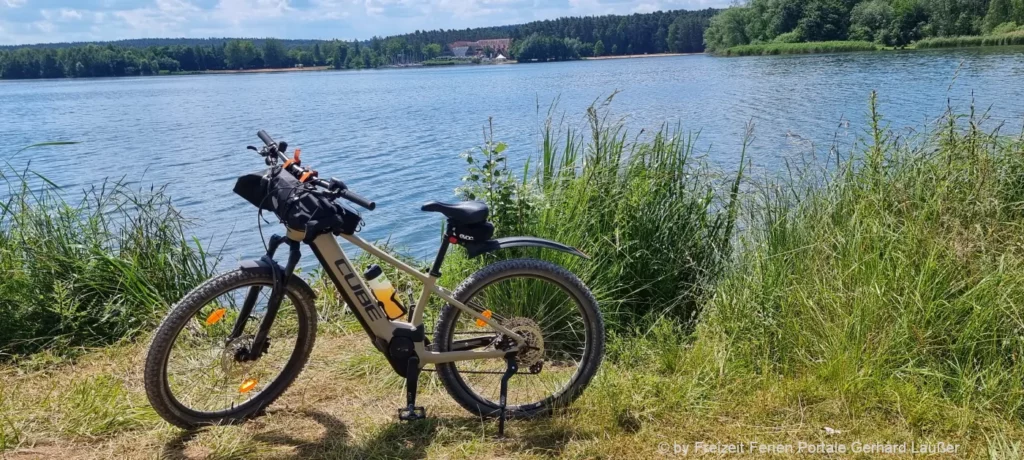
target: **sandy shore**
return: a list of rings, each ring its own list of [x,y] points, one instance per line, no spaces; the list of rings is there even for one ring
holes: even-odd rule
[[[318,71],[330,69],[330,66],[317,66],[315,67],[289,68],[256,69],[238,70],[212,70],[199,72],[203,74],[223,74],[246,73],[265,73],[288,72],[311,71]]]
[[[584,60],[597,60],[620,59],[643,58],[668,57],[693,55],[705,53],[661,53],[659,54],[643,54],[623,55],[592,57],[585,57]]]

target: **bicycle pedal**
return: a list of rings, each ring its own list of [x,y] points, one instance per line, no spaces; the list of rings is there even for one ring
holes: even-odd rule
[[[420,420],[426,418],[425,408],[421,406],[410,408],[399,408],[399,419],[402,421],[413,421]]]

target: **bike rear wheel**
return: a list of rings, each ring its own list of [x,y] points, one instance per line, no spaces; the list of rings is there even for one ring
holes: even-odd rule
[[[286,293],[268,335],[267,346],[251,360],[247,356],[266,310],[274,280],[269,270],[235,270],[210,279],[192,291],[173,307],[154,335],[146,360],[144,378],[148,398],[157,413],[170,423],[183,428],[192,428],[205,425],[236,423],[257,415],[283,393],[299,374],[307,361],[315,340],[316,318],[313,293],[305,283],[296,278],[286,286]],[[255,302],[250,316],[238,337],[230,338],[240,311],[247,298]]]
[[[549,414],[555,408],[568,405],[577,398],[595,375],[603,357],[605,340],[603,322],[595,298],[577,276],[556,264],[534,259],[513,259],[488,265],[465,280],[453,294],[457,300],[479,311],[490,310],[493,320],[525,337],[531,346],[523,348],[517,356],[519,370],[509,383],[507,412],[510,417],[529,417]],[[465,409],[480,416],[493,417],[500,413],[499,398],[500,379],[506,368],[504,359],[462,361],[437,365],[438,375],[449,394]],[[435,331],[434,342],[438,351],[450,351],[468,342],[489,343],[482,350],[504,349],[511,341],[488,327],[483,327],[457,307],[447,305],[442,309]]]

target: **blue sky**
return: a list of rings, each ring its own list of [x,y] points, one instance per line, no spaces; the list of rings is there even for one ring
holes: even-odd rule
[[[297,38],[350,39],[442,28],[446,29],[508,24],[573,15],[623,14],[670,9],[698,9],[727,6],[729,0],[0,0],[0,45],[156,37],[222,37],[227,36]]]

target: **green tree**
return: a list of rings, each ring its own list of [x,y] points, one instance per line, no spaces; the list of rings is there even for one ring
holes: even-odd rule
[[[265,68],[278,68],[285,67],[288,54],[281,42],[276,39],[267,39],[264,43],[262,53]]]
[[[594,55],[597,56],[603,56],[605,53],[605,47],[603,41],[599,40],[595,43],[594,48]]]
[[[426,59],[432,59],[440,55],[442,51],[441,45],[436,43],[431,43],[423,46],[422,49],[422,53]]]
[[[689,53],[702,52],[704,49],[704,30],[708,27],[703,19],[693,16],[680,16],[668,27],[667,43],[669,52],[682,53]]]
[[[342,69],[346,67],[348,47],[343,43],[337,45],[332,52],[331,57],[331,66],[335,69]]]
[[[894,19],[890,27],[890,31],[888,37],[891,45],[904,46],[920,39],[925,36],[925,28],[932,28],[928,23],[928,14],[925,8],[919,0],[895,0],[892,5],[894,10]]]
[[[983,32],[990,33],[998,26],[1005,23],[1014,21],[1014,9],[1011,0],[990,0],[987,13],[984,19]]]
[[[577,39],[559,39],[551,36],[534,33],[524,39],[517,41],[512,50],[513,56],[521,62],[530,62],[534,61],[541,62],[580,59],[580,49],[585,45]]]
[[[851,24],[849,34],[849,39],[871,41],[888,45],[893,44],[889,35],[895,15],[895,9],[885,0],[872,0],[857,4],[851,12]]]
[[[706,49],[710,51],[716,51],[751,43],[747,35],[747,27],[750,22],[751,10],[747,8],[733,6],[711,18],[710,24],[704,34]]]
[[[324,63],[324,57],[319,43],[315,43],[313,49],[312,57],[314,65],[320,65]]]
[[[802,37],[808,41],[818,41],[843,40],[847,38],[849,18],[848,12],[842,3],[836,0],[819,0],[811,2],[805,9],[803,17],[799,20],[798,25]]]
[[[245,40],[232,40],[225,45],[224,50],[225,61],[228,68],[237,69],[248,68],[258,56],[258,51],[251,41]]]
[[[376,57],[374,52],[372,48],[368,47],[363,47],[361,53],[360,64],[359,68],[376,68]]]

